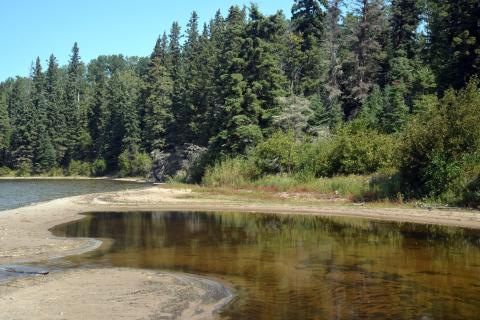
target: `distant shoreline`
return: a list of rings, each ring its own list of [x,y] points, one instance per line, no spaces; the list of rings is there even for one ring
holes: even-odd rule
[[[122,178],[105,176],[101,177],[74,176],[29,176],[24,177],[10,176],[0,176],[0,180],[105,180],[125,182],[146,183],[153,183],[153,182],[143,178]]]

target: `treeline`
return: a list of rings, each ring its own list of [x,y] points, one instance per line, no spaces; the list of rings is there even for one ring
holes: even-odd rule
[[[459,169],[464,155],[475,158],[477,152],[464,141],[472,135],[461,128],[450,143],[459,145],[456,151],[447,155],[417,154],[415,141],[407,139],[432,128],[426,121],[448,120],[457,113],[455,105],[469,104],[466,117],[476,118],[475,94],[479,92],[474,79],[466,90],[471,93],[448,91],[449,87],[459,90],[480,71],[480,37],[478,25],[478,2],[474,0],[453,1],[377,0],[295,0],[290,20],[281,11],[271,15],[263,15],[255,4],[245,9],[233,5],[224,18],[219,11],[211,21],[200,27],[197,13],[193,13],[184,33],[176,21],[168,32],[159,37],[150,57],[128,58],[119,55],[101,56],[85,64],[81,61],[78,46],[74,45],[68,66],[60,67],[52,54],[44,71],[38,58],[28,78],[8,79],[0,84],[0,166],[16,170],[17,174],[102,174],[119,172],[123,175],[144,175],[152,172],[160,181],[175,176],[189,182],[200,182],[206,169],[229,159],[251,157],[254,151],[283,132],[297,144],[314,145],[327,141],[339,157],[366,142],[378,142],[378,146],[352,157],[376,164],[325,162],[322,170],[313,170],[308,174],[318,177],[352,173],[369,174],[385,167],[391,167],[403,177],[405,193],[417,196],[444,194],[445,181],[450,182],[455,174],[445,172],[443,178],[432,177],[448,170],[454,161]],[[269,174],[306,172],[292,165],[284,168],[277,163],[280,156],[271,157],[273,170],[260,167],[256,177]],[[312,160],[326,153],[313,148]],[[455,100],[467,95],[470,102]],[[393,154],[394,150],[405,150],[403,154]],[[407,160],[418,161],[416,168]],[[341,151],[341,143],[350,139]]]

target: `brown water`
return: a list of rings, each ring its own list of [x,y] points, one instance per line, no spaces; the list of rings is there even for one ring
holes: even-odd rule
[[[480,233],[471,230],[433,226],[379,222],[357,219],[273,215],[269,214],[157,212],[153,213],[97,213],[88,215],[83,220],[54,228],[53,233],[60,236],[108,238],[115,239],[111,246],[85,255],[69,258],[69,263],[75,266],[94,265],[170,270],[209,276],[230,283],[237,297],[220,313],[223,318],[236,319],[480,319]]]

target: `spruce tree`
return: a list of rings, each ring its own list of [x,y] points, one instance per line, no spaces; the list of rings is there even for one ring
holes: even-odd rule
[[[291,22],[294,32],[302,38],[301,49],[302,53],[299,63],[301,67],[298,73],[298,82],[300,86],[299,91],[307,96],[315,94],[320,94],[323,87],[324,81],[325,67],[321,57],[321,52],[320,48],[321,44],[324,40],[325,34],[325,9],[327,6],[327,0],[295,0],[292,10],[292,17]]]
[[[4,85],[0,85],[0,166],[7,166],[7,153],[9,149],[10,145],[11,135],[11,126],[10,119],[8,113],[7,94],[6,89]]]
[[[63,113],[66,120],[67,129],[66,142],[67,153],[64,162],[73,159],[84,159],[89,153],[91,146],[91,138],[88,131],[88,122],[87,117],[88,113],[87,106],[85,99],[85,88],[84,67],[79,54],[79,49],[76,42],[72,48],[72,52],[67,70],[65,89]]]
[[[65,115],[62,111],[63,104],[62,101],[63,95],[60,71],[56,57],[52,54],[49,58],[48,62],[48,66],[45,77],[45,94],[47,106],[47,110],[46,114],[47,118],[46,122],[48,134],[56,152],[57,158],[61,159],[65,151],[67,130]]]
[[[203,81],[200,77],[202,68],[200,58],[200,36],[198,28],[198,15],[194,10],[188,23],[186,33],[186,40],[182,52],[182,85],[183,93],[180,105],[176,106],[175,111],[175,122],[176,130],[182,133],[183,137],[178,142],[179,144],[188,143],[198,144],[197,140],[199,129],[197,125],[194,121],[201,107],[202,93],[206,88],[203,87]]]
[[[192,125],[195,136],[194,144],[204,147],[206,147],[212,134],[212,115],[216,99],[217,99],[214,74],[218,59],[218,51],[215,46],[214,42],[211,37],[211,33],[207,24],[205,24],[199,39],[199,50],[197,60],[198,71],[197,82],[197,86],[195,91],[196,97],[196,106],[192,121]]]
[[[225,22],[224,42],[223,49],[219,57],[217,85],[220,90],[220,94],[222,98],[221,107],[217,113],[217,125],[219,125],[218,132],[212,140],[210,145],[211,153],[217,157],[221,157],[230,154],[237,154],[243,152],[246,146],[261,139],[261,133],[259,127],[254,123],[257,119],[245,115],[243,110],[244,96],[247,84],[244,74],[245,61],[240,54],[241,49],[245,41],[245,13],[237,6],[232,6],[230,10]]]
[[[34,143],[35,139],[34,134],[35,130],[34,123],[35,119],[30,100],[27,93],[30,85],[29,80],[22,78],[17,78],[13,85],[12,92],[8,100],[8,107],[12,115],[12,140],[11,144],[12,162],[13,167],[21,170],[22,174],[30,174],[33,168],[34,148]]]
[[[186,114],[190,114],[183,103],[185,95],[184,80],[184,74],[182,54],[182,48],[180,43],[181,33],[181,28],[178,22],[174,22],[171,27],[169,37],[168,58],[168,67],[172,82],[171,105],[171,114],[173,118],[169,123],[167,127],[166,140],[167,147],[170,149],[181,145],[187,140],[190,135],[190,132],[183,119]]]
[[[343,0],[329,0],[326,20],[326,39],[325,44],[323,47],[328,66],[327,71],[327,78],[325,86],[325,95],[324,93],[325,108],[328,119],[328,125],[330,128],[334,128],[343,120],[343,112],[340,99],[342,95],[342,90],[340,85],[342,73],[342,65],[340,59],[340,41],[341,33],[340,26],[341,10],[340,6],[343,4]]]
[[[380,74],[383,70],[382,66],[385,59],[385,41],[384,37],[386,29],[386,17],[382,0],[357,0],[358,23],[353,36],[351,49],[353,54],[350,58],[352,59],[350,73],[347,75],[351,77],[351,84],[348,94],[348,100],[345,112],[349,118],[354,118],[360,110],[361,106],[370,93],[375,83],[380,81]]]
[[[138,109],[136,108],[138,96],[138,92],[140,83],[136,75],[129,71],[115,72],[108,83],[107,94],[107,107],[110,111],[111,118],[108,125],[108,130],[110,133],[108,144],[106,148],[106,159],[110,169],[117,169],[116,166],[120,154],[125,151],[129,154],[134,154],[138,152],[140,143],[140,130]]]
[[[267,17],[263,16],[256,5],[250,6],[250,19],[246,29],[246,40],[242,48],[242,52],[245,62],[245,76],[248,83],[245,94],[244,114],[257,118],[256,122],[265,133],[268,133],[272,125],[272,118],[280,112],[280,105],[279,98],[285,96],[287,84],[286,78],[281,67],[275,44],[285,32],[283,15],[280,13]]]
[[[88,74],[91,83],[90,88],[91,94],[89,98],[89,130],[92,140],[92,155],[94,159],[101,159],[105,157],[110,135],[109,127],[111,112],[108,108],[107,103],[107,86],[108,76],[105,71],[104,66],[97,60],[93,60],[88,67]]]
[[[384,106],[382,114],[381,123],[382,128],[385,132],[390,133],[401,131],[407,119],[409,113],[409,109],[405,102],[404,95],[404,89],[402,84],[394,84],[385,86],[384,95]]]
[[[417,29],[421,20],[421,16],[422,10],[420,2],[416,0],[393,0],[391,6],[391,18],[390,27],[391,43],[393,51],[396,52],[400,50],[403,51],[407,58],[412,59],[414,58],[417,50]]]
[[[479,17],[480,13],[478,0],[445,0],[439,1],[427,0],[428,7],[427,16],[428,26],[429,58],[439,82],[441,88],[445,89],[449,87],[459,88],[463,86],[471,77],[480,73],[480,36]]]
[[[56,159],[55,150],[52,144],[48,127],[49,125],[47,115],[47,103],[45,91],[45,75],[43,74],[40,60],[37,56],[35,66],[32,72],[32,88],[30,98],[32,106],[31,110],[32,114],[32,122],[33,128],[32,135],[34,139],[32,142],[33,152],[33,171],[36,173],[42,173],[49,170],[55,166]]]
[[[147,151],[151,152],[154,150],[164,150],[167,145],[166,136],[168,127],[170,127],[173,119],[172,110],[172,97],[174,84],[169,70],[170,68],[168,49],[168,39],[165,33],[162,38],[159,37],[156,44],[149,63],[146,76],[143,82],[145,87],[143,88],[145,101],[144,114],[144,128],[143,136],[145,141]]]

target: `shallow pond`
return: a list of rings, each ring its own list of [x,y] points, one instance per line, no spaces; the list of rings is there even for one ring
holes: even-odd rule
[[[111,245],[88,254],[67,258],[68,266],[99,266],[132,267],[178,271],[207,276],[222,280],[231,285],[236,294],[235,299],[221,311],[222,318],[233,319],[475,319],[480,317],[480,234],[472,230],[431,226],[382,222],[358,219],[235,213],[156,212],[152,213],[101,213],[89,214],[83,220],[56,227],[51,231],[59,236],[107,238],[115,239]]]
[[[146,184],[109,180],[56,179],[30,179],[26,180],[16,179],[11,180],[0,180],[0,211],[16,208],[34,203],[72,196],[86,194],[102,192],[108,192],[145,187]]]

